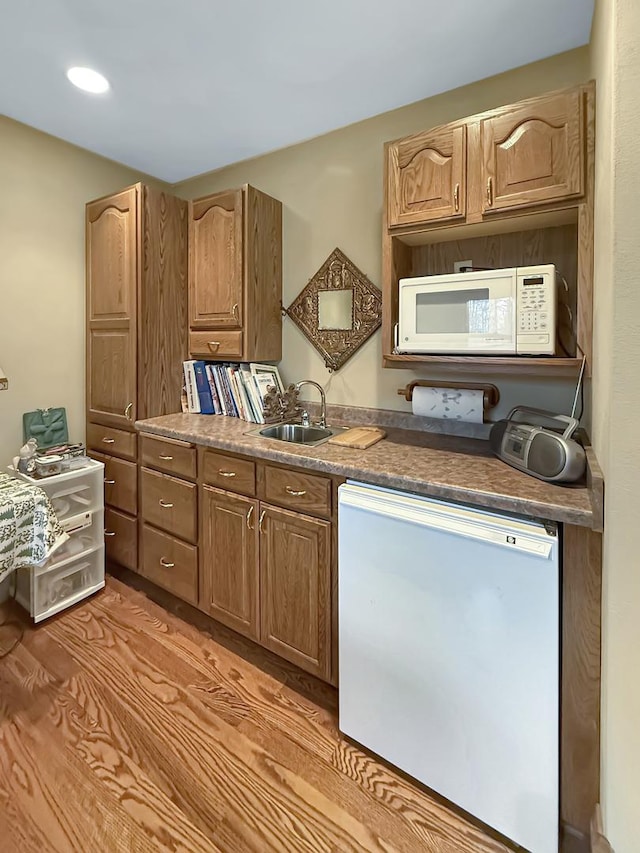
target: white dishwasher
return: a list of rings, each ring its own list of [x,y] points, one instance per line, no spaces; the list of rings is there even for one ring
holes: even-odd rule
[[[339,713],[342,732],[533,853],[557,853],[559,836],[559,731],[560,581],[558,533],[556,527],[353,482],[339,488]]]

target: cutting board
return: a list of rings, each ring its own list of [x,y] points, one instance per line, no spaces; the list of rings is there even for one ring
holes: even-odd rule
[[[345,432],[332,436],[327,443],[355,449],[365,449],[371,446],[386,437],[386,432],[378,427],[359,427],[349,429]]]

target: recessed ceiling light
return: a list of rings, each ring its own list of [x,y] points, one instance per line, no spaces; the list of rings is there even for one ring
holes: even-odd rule
[[[89,68],[83,67],[72,67],[67,72],[67,77],[72,84],[81,89],[90,93],[101,94],[105,92],[110,88],[108,80],[101,74]]]

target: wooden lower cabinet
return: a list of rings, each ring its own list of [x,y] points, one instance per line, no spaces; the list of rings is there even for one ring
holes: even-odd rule
[[[229,627],[253,639],[259,639],[258,605],[259,586],[258,557],[258,530],[257,525],[258,501],[208,486],[203,486],[201,496],[200,572],[201,581],[200,608]]]
[[[105,528],[104,532],[107,557],[117,563],[133,571],[138,571],[138,541],[137,520],[135,516],[130,516],[108,506],[105,509]]]
[[[142,553],[141,566],[142,574],[160,586],[168,590],[180,598],[192,604],[198,604],[198,581],[197,548],[175,537],[154,528],[146,524],[142,524]]]
[[[329,679],[331,674],[331,523],[262,504],[259,521],[260,541],[261,598],[260,605],[260,640],[264,646],[304,669],[324,679]]]
[[[258,500],[205,485],[201,488],[200,509],[200,585],[199,608],[214,618],[309,672],[325,680],[331,680],[332,648],[331,522],[265,504]]]

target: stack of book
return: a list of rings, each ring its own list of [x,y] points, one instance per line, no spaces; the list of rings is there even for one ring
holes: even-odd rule
[[[284,390],[277,368],[270,365],[210,362],[195,360],[183,361],[186,403],[183,407],[188,413],[218,414],[240,418],[249,422],[264,424],[263,399],[269,386],[274,386],[280,391]]]

